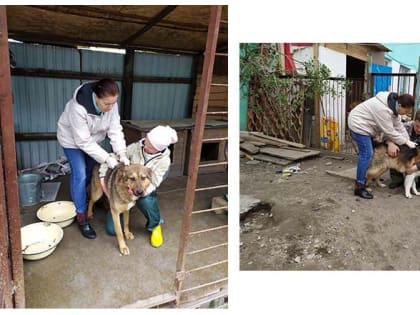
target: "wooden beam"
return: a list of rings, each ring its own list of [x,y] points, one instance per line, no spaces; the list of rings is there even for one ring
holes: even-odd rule
[[[57,137],[55,132],[52,132],[48,133],[15,133],[15,137],[16,141],[40,141],[57,140]]]
[[[122,116],[121,118],[126,120],[131,119],[132,105],[133,84],[134,62],[135,53],[133,49],[127,49],[124,58],[124,66],[122,84],[122,99],[121,103],[122,109]]]
[[[249,134],[250,134],[263,139],[265,139],[276,142],[280,144],[287,145],[298,148],[305,148],[306,146],[304,144],[293,142],[286,140],[281,139],[274,137],[268,136],[260,132],[249,132]],[[261,139],[259,140],[263,141]]]
[[[177,5],[169,5],[160,12],[147,23],[142,29],[121,42],[120,44],[123,48],[127,46],[136,39],[138,38],[149,30],[158,23],[166,16],[176,9]]]
[[[314,93],[314,120],[313,133],[312,131],[313,137],[313,145],[316,149],[320,147],[320,129],[321,127],[320,122],[321,118],[320,103],[320,97],[319,92],[315,90]],[[314,62],[315,71],[319,72],[319,44],[315,43],[313,46]]]
[[[11,70],[12,76],[44,77],[68,79],[97,80],[102,78],[105,76],[117,81],[123,80],[123,76],[119,75],[107,74],[100,74],[87,72],[69,71],[56,70],[34,69],[15,68]],[[194,81],[190,78],[166,77],[144,76],[133,76],[133,82],[154,83],[169,83],[190,84]]]
[[[363,46],[359,44],[335,43],[326,43],[321,45],[323,46],[330,49],[353,57],[360,60],[364,61],[368,61],[368,52],[370,51],[368,46]]]
[[[256,160],[273,163],[274,164],[278,164],[284,166],[291,164],[293,161],[285,159],[272,156],[263,154],[258,154],[251,157],[255,160]]]
[[[172,302],[174,302],[176,298],[175,294],[171,293],[166,293],[159,295],[155,296],[142,300],[140,300],[134,303],[129,305],[123,306],[123,308],[140,308],[142,309],[147,308],[151,308],[166,304]]]
[[[108,20],[125,23],[144,25],[150,20],[150,17],[142,15],[122,13],[113,11],[112,12],[95,7],[87,6],[61,6],[54,5],[50,6],[46,5],[30,5],[26,7],[30,7],[36,9],[60,13],[72,15],[80,17],[94,18],[104,20]],[[161,20],[158,26],[164,28],[175,30],[191,31],[204,33],[207,32],[207,24],[188,23],[176,21]],[[224,29],[220,30],[222,34]]]
[[[240,138],[246,141],[257,141],[262,142],[265,144],[267,144],[282,147],[282,146],[286,146],[288,144],[282,144],[278,141],[271,140],[267,139],[263,139],[254,135],[252,135],[245,131],[241,131],[240,134]]]
[[[42,34],[29,32],[24,32],[20,31],[17,33],[10,32],[8,37],[22,42],[29,43],[46,44],[59,46],[66,47],[70,47],[74,48],[78,46],[94,46],[108,48],[122,48],[119,44],[112,42],[85,40],[78,38],[73,38],[62,36],[58,36],[48,35],[48,38],[45,38]],[[138,50],[148,51],[160,53],[176,54],[191,55],[195,55],[200,52],[196,50],[177,49],[164,47],[152,46],[147,46],[139,44],[137,45],[131,44],[130,48]]]

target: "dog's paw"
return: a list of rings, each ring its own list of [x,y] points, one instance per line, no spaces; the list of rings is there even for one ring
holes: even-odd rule
[[[378,186],[382,188],[388,187],[386,185],[386,184],[378,182]]]
[[[124,246],[120,246],[120,253],[125,256],[125,255],[129,255],[130,253],[129,249],[126,245]]]
[[[129,230],[128,232],[124,232],[125,237],[127,240],[131,240],[135,238],[134,237],[133,232],[132,234]]]
[[[416,194],[414,195],[419,196],[420,194],[420,192],[417,191],[413,193]]]
[[[410,192],[409,194],[404,195],[409,199],[412,199],[413,197]]]

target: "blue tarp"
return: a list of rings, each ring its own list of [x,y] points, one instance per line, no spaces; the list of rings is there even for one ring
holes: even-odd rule
[[[391,84],[391,76],[374,76],[373,89],[373,95],[376,95],[378,92],[383,91],[388,91]],[[372,64],[371,71],[371,73],[392,73],[392,68],[387,66],[376,64]]]

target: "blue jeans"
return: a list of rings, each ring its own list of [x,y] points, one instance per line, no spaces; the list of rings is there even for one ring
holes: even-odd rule
[[[63,148],[65,154],[69,162],[71,171],[70,180],[70,190],[71,196],[76,208],[76,213],[86,213],[87,209],[87,187],[90,182],[92,176],[92,172],[93,168],[97,162],[83,151],[79,149]]]
[[[357,170],[356,181],[361,184],[365,184],[366,178],[366,174],[371,160],[373,156],[373,148],[371,136],[363,135],[351,131],[351,135],[354,140],[357,144],[359,153],[357,166]]]

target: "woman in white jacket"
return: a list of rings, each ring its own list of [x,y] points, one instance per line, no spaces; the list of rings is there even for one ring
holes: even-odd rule
[[[401,121],[400,115],[405,115],[412,112],[414,105],[414,99],[412,95],[408,94],[399,95],[392,92],[379,92],[376,96],[369,99],[356,106],[350,113],[348,119],[348,124],[352,137],[357,144],[359,153],[354,194],[366,199],[372,199],[373,195],[366,190],[365,184],[366,173],[373,155],[373,151],[372,138],[379,140],[387,139],[399,145],[405,144],[413,149],[417,145],[410,140],[407,132]]]
[[[57,138],[69,162],[71,170],[70,186],[71,196],[76,208],[78,225],[83,236],[92,240],[97,236],[87,219],[87,186],[90,181],[93,167],[97,163],[107,163],[112,168],[118,164],[117,160],[98,144],[108,136],[113,150],[118,156],[121,162],[128,165],[129,161],[126,157],[126,145],[118,111],[117,99],[119,94],[119,88],[115,81],[108,79],[103,79],[98,81],[86,83],[76,89],[72,98],[67,103],[63,112],[58,121],[57,132]]]

